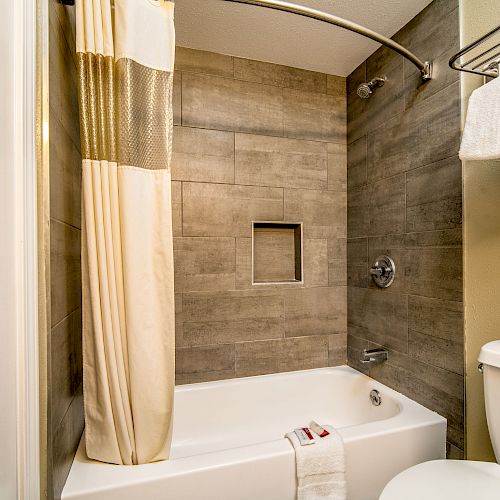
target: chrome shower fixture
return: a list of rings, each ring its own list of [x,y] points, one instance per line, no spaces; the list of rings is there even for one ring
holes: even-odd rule
[[[359,97],[365,99],[369,98],[374,91],[378,87],[382,87],[385,83],[387,79],[386,77],[374,77],[371,81],[360,84],[357,89],[357,93]]]

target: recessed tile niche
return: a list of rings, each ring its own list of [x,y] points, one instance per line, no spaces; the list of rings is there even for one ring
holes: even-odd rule
[[[252,238],[253,242],[252,260],[253,278],[253,284],[303,283],[302,223],[276,222],[253,222]]]

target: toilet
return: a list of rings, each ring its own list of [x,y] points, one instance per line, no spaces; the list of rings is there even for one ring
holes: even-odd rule
[[[479,357],[480,367],[482,366],[484,381],[485,405],[489,431],[497,463],[461,460],[438,460],[421,463],[400,473],[387,484],[378,500],[487,500],[500,499],[500,339],[482,346]]]

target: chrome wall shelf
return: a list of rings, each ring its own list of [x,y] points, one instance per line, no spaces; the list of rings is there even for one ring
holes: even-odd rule
[[[475,41],[462,49],[450,59],[449,64],[451,68],[456,70],[489,77],[496,77],[499,75],[500,57],[500,26],[498,26]]]

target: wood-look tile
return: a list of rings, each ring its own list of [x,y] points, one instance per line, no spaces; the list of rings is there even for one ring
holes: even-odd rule
[[[188,183],[183,184],[183,236],[220,236],[251,237],[252,228],[251,221],[262,221],[283,220],[283,190],[278,188],[215,184]]]
[[[347,355],[348,365],[353,368],[363,373],[368,373],[369,368],[366,364],[360,363],[363,356],[363,351],[369,348],[369,344],[368,340],[356,336],[351,333],[356,330],[352,325],[348,325],[347,346]],[[350,286],[348,291],[350,294]]]
[[[183,238],[174,238],[174,253],[175,287],[176,293],[194,291],[226,290],[235,289],[235,238],[207,238],[201,237],[193,238],[185,237]]]
[[[73,54],[58,19],[53,14],[49,19],[49,99],[50,113],[54,115],[60,122],[62,126],[70,136],[74,145],[78,148],[80,144],[79,125],[79,117],[77,90],[77,70]]]
[[[360,83],[367,81],[366,70],[366,61],[362,62],[346,79],[346,91],[347,95],[355,93],[357,88]]]
[[[378,290],[349,287],[348,312],[349,330],[357,336],[391,349],[404,353],[408,352],[408,315],[407,296],[387,290],[377,289]]]
[[[327,335],[346,332],[347,328],[346,308],[347,290],[345,286],[338,287],[291,289],[283,290],[285,310],[285,337],[292,337],[316,335]]]
[[[347,332],[344,332],[340,334],[328,335],[328,366],[334,366],[345,365],[347,362]]]
[[[182,124],[186,126],[283,136],[283,102],[282,89],[274,86],[264,85],[207,75],[183,73],[182,82]]]
[[[81,387],[82,381],[82,314],[80,308],[65,318],[52,329],[50,346],[51,350],[50,374],[51,396],[50,406],[51,410],[51,421],[52,433],[56,431],[75,396]]]
[[[49,121],[50,135],[49,143],[50,155],[50,213],[52,217],[76,227],[81,228],[81,155],[79,150],[74,144],[70,135],[56,117],[54,113],[50,113]]]
[[[53,495],[54,499],[60,499],[62,491],[75,456],[84,427],[83,391],[81,386],[80,386],[62,421],[52,436],[52,477]]]
[[[183,340],[185,345],[194,346],[277,338],[284,337],[284,311],[283,298],[280,291],[263,291],[246,291],[191,293],[183,293]]]
[[[293,228],[254,228],[253,252],[254,280],[261,282],[270,282],[291,281],[296,279],[296,264],[295,231]]]
[[[369,227],[369,235],[375,235],[405,232],[405,197],[406,193],[405,178],[404,174],[381,181],[377,182],[369,186],[370,195],[369,204],[369,216],[370,220]]]
[[[424,231],[460,227],[462,222],[462,165],[458,157],[453,157],[413,170],[407,174],[407,206],[406,211],[407,231]]]
[[[419,360],[458,374],[463,376],[464,370],[464,362],[463,341],[457,342],[410,330],[409,335],[409,353],[411,357]]]
[[[372,180],[384,178],[441,160],[456,155],[459,147],[460,137],[460,96],[458,82],[441,92],[426,99],[417,106],[411,107],[404,113],[398,115],[389,120],[368,136],[368,178]]]
[[[360,238],[356,239],[347,239],[347,282],[348,286],[363,287],[365,288],[369,286],[370,281],[368,255],[368,242],[367,238]]]
[[[346,193],[342,192],[310,190],[300,189],[284,189],[284,218],[288,221],[304,222],[303,230],[305,238],[319,238],[346,237],[347,216],[346,211]]]
[[[175,57],[175,70],[189,72],[206,74],[232,78],[233,76],[233,57],[217,53],[200,50],[177,46]]]
[[[303,337],[240,343],[236,344],[236,373],[238,377],[308,369],[328,366],[329,349],[327,336],[314,336],[310,337]]]
[[[283,115],[284,135],[287,137],[341,143],[346,141],[346,103],[344,97],[287,89],[283,89]]]
[[[435,337],[454,341],[459,343],[464,341],[463,322],[463,303],[455,301],[409,295],[409,328],[414,331],[426,334]]]
[[[172,179],[182,181],[225,183],[234,183],[234,133],[221,131],[174,126],[172,161]]]
[[[234,79],[282,87],[322,93],[326,93],[327,87],[327,76],[326,74],[264,62],[254,60],[239,58],[234,58]]]
[[[347,261],[344,259],[329,259],[328,264],[328,286],[332,287],[335,286],[347,286]]]
[[[370,214],[369,203],[370,199],[369,195],[370,191],[367,186],[360,186],[362,187],[348,190],[347,203],[347,234],[348,238],[356,238],[369,236],[370,231]]]
[[[349,144],[347,148],[347,181],[348,189],[350,189],[365,185],[367,181],[367,151],[366,136],[362,136],[361,138]]]
[[[171,185],[172,193],[172,220],[173,236],[178,237],[182,236],[182,182],[172,181]]]
[[[214,345],[176,349],[176,384],[184,384],[231,378],[235,377],[235,349],[234,344],[227,344],[225,345]]]
[[[52,219],[50,224],[51,264],[50,268],[51,278],[51,325],[54,326],[72,312],[81,307],[81,283],[80,230],[68,225]]]
[[[327,185],[327,177],[329,170],[329,158],[327,144],[318,142],[244,134],[236,134],[235,141],[235,178],[237,184],[316,189],[325,189]]]
[[[322,287],[329,286],[329,271],[328,248],[328,241],[325,239],[305,239],[304,244],[304,268],[303,272],[304,276],[304,284],[307,286],[318,286]]]
[[[347,147],[345,144],[335,143],[328,143],[328,189],[335,191],[347,191]]]
[[[346,78],[340,76],[328,74],[327,77],[327,85],[326,92],[331,95],[338,96],[346,97]]]
[[[172,103],[173,113],[173,125],[182,125],[182,72],[174,72],[173,89]]]

